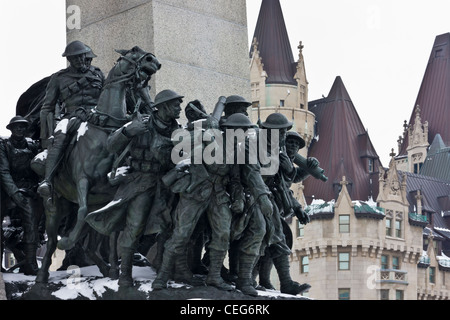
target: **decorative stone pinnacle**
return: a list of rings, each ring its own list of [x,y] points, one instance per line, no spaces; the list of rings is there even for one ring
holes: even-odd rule
[[[391,149],[391,153],[389,154],[392,158],[396,155],[393,148]]]

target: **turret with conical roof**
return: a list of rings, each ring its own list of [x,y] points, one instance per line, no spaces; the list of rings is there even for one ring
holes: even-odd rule
[[[286,84],[295,85],[297,84],[294,78],[296,71],[296,63],[294,59],[281,7],[279,0],[263,0],[261,6],[253,38],[257,40],[259,53],[263,60],[264,66],[268,76],[265,84]],[[255,48],[252,46],[250,52],[250,58]]]
[[[366,201],[371,197],[376,200],[378,192],[378,173],[381,163],[366,131],[340,76],[337,76],[327,97],[322,99],[310,102],[310,110],[316,115],[317,125],[317,139],[310,145],[309,156],[317,158],[329,179],[325,182],[309,178],[304,181],[304,192],[307,203],[311,202],[314,198],[328,201],[336,199],[341,187],[340,182],[344,175],[348,181],[347,188],[352,199]]]
[[[254,34],[253,42],[250,51],[250,75],[252,90],[252,119],[264,121],[269,114],[276,112],[282,113],[295,123],[293,130],[299,133],[309,146],[314,134],[314,114],[308,111],[308,86],[303,55],[303,45],[300,41],[299,50],[299,60],[295,62],[288,35],[282,10],[279,0],[262,0],[260,10]],[[300,151],[306,156],[306,148]]]
[[[404,124],[405,130],[399,141],[399,150],[396,159],[400,169],[411,172],[419,172],[420,166],[426,159],[426,148],[433,140],[438,133],[446,145],[450,145],[450,36],[450,32],[436,36],[426,69],[412,113],[409,122]],[[418,134],[421,129],[426,136],[426,141],[417,141]],[[426,128],[422,126],[426,124]]]

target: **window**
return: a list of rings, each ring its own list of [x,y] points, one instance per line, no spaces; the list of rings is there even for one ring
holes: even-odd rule
[[[260,91],[259,87],[260,87],[258,82],[255,82],[251,84],[252,96],[254,98],[259,98],[260,96]]]
[[[429,270],[429,283],[433,283],[434,285],[435,281],[435,267],[430,267]]]
[[[338,265],[339,270],[350,270],[350,253],[339,253],[338,260],[339,258],[339,267]]]
[[[380,300],[389,300],[389,289],[381,289],[380,292]]]
[[[297,236],[298,237],[303,237],[304,235],[304,225],[299,222],[298,221]]]
[[[285,100],[280,100],[280,107],[284,107],[285,105]]]
[[[391,223],[392,225],[392,219],[386,219],[386,235],[388,236],[392,236],[392,228]]]
[[[302,257],[301,258],[301,273],[308,273],[309,271],[309,260],[308,256],[304,256]]]
[[[419,174],[422,167],[423,163],[415,163],[414,166],[414,172],[415,174]]]
[[[350,216],[348,215],[340,215],[339,218],[339,232],[342,233],[349,233],[350,231]]]
[[[343,289],[338,289],[338,299],[341,300],[350,300],[350,289],[348,288],[341,288]]]
[[[389,269],[389,260],[388,256],[384,255],[382,255],[381,258],[381,269]]]
[[[399,262],[399,258],[397,257],[392,257],[392,269],[398,270],[400,269]]]
[[[369,173],[373,173],[374,171],[374,163],[373,159],[369,158],[368,161],[368,171]]]
[[[402,233],[401,222],[400,220],[396,220],[395,223],[395,235],[397,238],[401,238],[402,237]]]
[[[404,300],[404,291],[402,290],[396,290],[396,300]]]
[[[252,104],[252,108],[258,108],[260,103],[259,101],[253,101]]]

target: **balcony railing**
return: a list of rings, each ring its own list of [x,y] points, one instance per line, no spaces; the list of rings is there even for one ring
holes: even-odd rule
[[[382,283],[389,283],[408,284],[407,275],[407,271],[400,270],[394,269],[380,269],[380,277],[379,282]]]

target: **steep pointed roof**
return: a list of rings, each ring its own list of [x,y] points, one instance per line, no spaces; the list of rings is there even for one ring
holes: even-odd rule
[[[418,104],[421,110],[421,118],[422,122],[428,121],[429,129],[428,135],[429,143],[433,141],[435,135],[439,133],[446,144],[450,146],[450,32],[436,37],[416,101],[409,122],[411,126],[415,123],[415,109]],[[405,155],[409,140],[405,138],[400,149],[399,155]]]
[[[445,145],[440,135],[438,133],[434,139],[430,147],[428,152],[427,157],[420,171],[420,174],[423,175],[437,178],[448,181],[450,182],[450,146],[448,147]]]
[[[287,31],[283,14],[279,0],[263,0],[261,5],[253,39],[257,39],[258,47],[264,68],[268,76],[266,80],[266,84],[290,84],[295,85],[297,84],[294,78],[296,71],[296,63],[294,59]],[[250,51],[250,57],[252,56],[253,46]]]
[[[314,198],[329,201],[336,198],[340,189],[340,182],[344,175],[348,182],[347,189],[353,200],[367,201],[371,197],[375,200],[378,194],[378,169],[381,164],[378,156],[363,125],[341,78],[337,76],[327,98],[309,102],[310,109],[316,116],[318,141],[312,141],[308,156],[318,158],[321,168],[325,169],[325,175],[329,178],[327,182],[320,181],[310,177],[304,181],[304,193],[308,205]],[[368,165],[368,158],[373,160],[373,172],[369,172]]]

